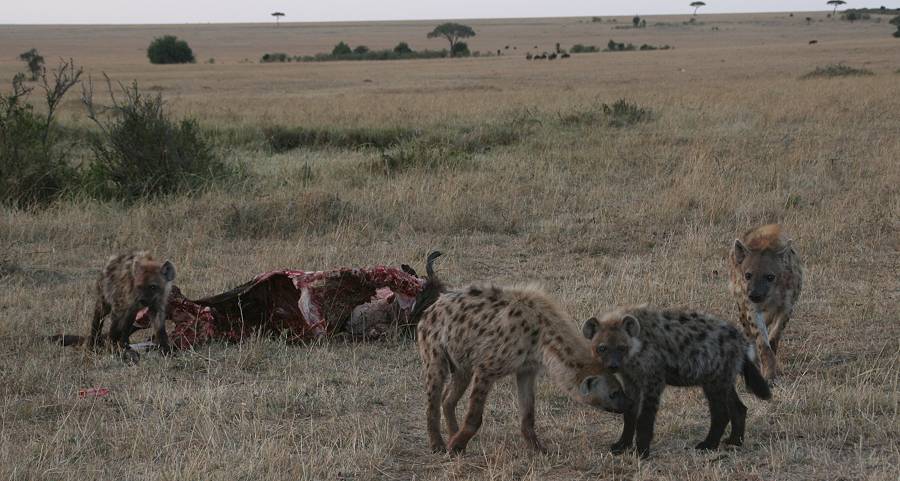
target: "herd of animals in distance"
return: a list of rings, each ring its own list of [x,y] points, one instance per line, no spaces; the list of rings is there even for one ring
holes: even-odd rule
[[[730,423],[730,433],[723,443],[740,447],[744,439],[747,411],[735,388],[736,377],[742,376],[748,390],[761,400],[771,399],[770,385],[778,374],[776,355],[780,340],[802,288],[803,272],[800,260],[779,224],[756,227],[735,240],[727,261],[730,274],[728,287],[738,307],[739,325],[693,309],[660,309],[644,305],[619,308],[585,320],[580,333],[569,315],[546,293],[534,286],[501,286],[479,284],[449,289],[434,272],[433,262],[442,253],[433,251],[426,260],[427,276],[410,315],[417,327],[416,340],[424,368],[426,399],[426,427],[429,445],[434,452],[462,453],[481,425],[486,401],[492,386],[503,377],[515,375],[522,436],[530,450],[546,451],[535,431],[535,382],[542,371],[559,389],[580,403],[623,415],[622,436],[609,447],[613,454],[632,452],[643,458],[649,456],[661,394],[666,386],[701,386],[708,403],[711,421],[707,435],[695,448],[715,451]],[[166,305],[176,270],[171,261],[159,262],[142,250],[111,257],[97,280],[94,315],[84,345],[95,350],[105,346],[121,352],[128,362],[138,360],[129,343],[138,311],[148,309],[157,346],[164,355],[172,352],[165,331]],[[468,409],[460,425],[456,415],[456,404],[471,386]],[[445,443],[441,428],[442,411],[449,440]],[[111,323],[105,335],[101,332],[107,315]]]

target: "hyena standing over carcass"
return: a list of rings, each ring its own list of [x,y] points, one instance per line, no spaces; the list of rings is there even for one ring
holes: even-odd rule
[[[156,340],[160,350],[166,354],[170,349],[165,328],[167,302],[175,274],[175,267],[170,261],[160,262],[154,260],[146,251],[135,251],[111,257],[107,263],[96,283],[96,300],[88,344],[92,348],[102,344],[102,334],[103,320],[109,314],[111,318],[108,339],[118,347],[127,350],[130,336],[134,332],[133,323],[136,316],[142,309],[147,308],[155,332]]]
[[[603,376],[598,364],[592,358],[589,344],[581,337],[572,321],[545,293],[533,288],[502,288],[491,286],[472,286],[459,290],[445,291],[430,265],[439,253],[432,253],[427,261],[428,280],[419,295],[412,316],[414,322],[421,318],[417,328],[417,343],[425,368],[427,396],[427,424],[430,446],[434,452],[447,451],[440,430],[441,406],[450,436],[449,452],[461,452],[480,427],[488,393],[495,381],[512,374],[516,376],[522,435],[530,448],[545,451],[535,432],[535,383],[537,375],[543,368],[559,387],[577,401],[615,412],[622,412],[629,404],[614,376]],[[468,409],[460,430],[455,411],[457,402],[471,383],[473,387]],[[585,383],[585,379],[593,376],[592,381]],[[448,373],[451,379],[445,387]]]
[[[740,239],[736,239],[729,258],[730,276],[730,289],[737,302],[741,323],[748,340],[755,341],[763,375],[771,382],[777,374],[776,354],[781,336],[791,315],[802,288],[803,274],[799,257],[793,249],[790,240],[785,239],[779,225],[770,224],[749,231]]]

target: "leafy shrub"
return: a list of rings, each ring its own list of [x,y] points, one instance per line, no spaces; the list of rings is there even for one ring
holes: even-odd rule
[[[816,67],[816,69],[802,76],[801,79],[826,78],[853,76],[870,76],[875,74],[873,72],[867,69],[860,69],[848,66],[844,64],[831,64],[824,67]]]
[[[602,110],[606,117],[610,126],[615,127],[624,127],[647,121],[652,118],[652,113],[647,109],[638,106],[623,99],[620,99],[611,105],[606,104],[602,104]]]
[[[597,46],[592,45],[574,44],[569,51],[571,53],[593,53],[601,51]]]
[[[353,53],[359,55],[365,54],[369,52],[369,48],[364,45],[359,45],[353,49]]]
[[[169,64],[192,63],[196,62],[193,52],[185,40],[179,40],[176,36],[170,35],[156,38],[152,41],[147,50],[148,57],[151,63],[156,64]]]
[[[37,80],[44,66],[44,57],[39,54],[36,49],[33,48],[19,55],[19,59],[27,63],[28,68],[31,75],[31,80],[33,81]]]
[[[89,194],[104,199],[119,199],[128,202],[143,198],[175,193],[189,193],[233,176],[236,172],[217,158],[194,119],[172,120],[160,95],[149,95],[140,92],[136,82],[129,87],[119,85],[120,94],[114,95],[111,82],[107,80],[112,106],[101,108],[105,115],[101,118],[93,101],[93,86],[85,90],[84,101],[90,117],[101,130],[91,138],[91,149],[96,157],[88,168],[85,186]]]
[[[453,45],[451,53],[451,57],[466,57],[470,56],[470,51],[466,42],[460,41]]]
[[[286,62],[290,61],[290,57],[285,53],[266,53],[261,57],[260,62],[265,63]]]
[[[269,126],[262,131],[270,151],[274,153],[279,153],[302,147],[313,148],[329,147],[342,148],[358,148],[371,147],[381,149],[389,147],[415,135],[415,131],[402,128],[349,128],[345,129],[331,128],[316,128]]]
[[[410,46],[405,42],[400,42],[393,48],[393,52],[400,55],[409,54],[413,52]]]
[[[348,55],[353,53],[349,45],[342,41],[341,41],[333,48],[332,52],[332,56],[337,57],[345,55]]]
[[[607,45],[607,47],[604,51],[610,52],[621,51],[632,51],[637,49],[633,44],[629,43],[628,44],[615,42],[614,40],[610,40]]]
[[[24,75],[20,74],[13,79],[11,94],[0,96],[0,204],[24,207],[47,204],[57,199],[76,184],[77,172],[71,165],[67,156],[69,150],[62,143],[56,133],[54,114],[66,92],[77,83],[82,71],[75,68],[73,63],[63,61],[55,72],[53,80],[48,80],[46,72],[42,69],[40,76],[46,95],[47,107],[42,115],[35,114],[32,105],[26,102],[31,90],[23,85]]]

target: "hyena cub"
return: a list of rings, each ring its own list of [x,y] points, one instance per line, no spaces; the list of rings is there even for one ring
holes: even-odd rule
[[[753,349],[737,328],[726,322],[698,312],[679,310],[654,310],[643,307],[618,309],[606,314],[599,320],[592,318],[583,323],[583,335],[592,341],[593,354],[607,370],[621,373],[626,394],[634,402],[624,415],[624,426],[620,439],[610,447],[616,455],[631,448],[636,431],[638,455],[648,457],[660,397],[666,385],[681,386],[702,386],[709,405],[711,424],[707,437],[697,445],[696,449],[716,449],[727,425],[731,422],[731,433],[726,444],[742,445],[747,411],[735,390],[735,378],[741,372],[749,389],[760,399],[769,399],[771,395],[768,385],[753,362]]]
[[[167,353],[170,349],[165,328],[167,302],[172,284],[175,277],[175,267],[170,261],[160,262],[154,260],[146,251],[136,251],[111,257],[102,272],[96,284],[96,300],[88,343],[92,348],[102,344],[101,334],[104,316],[110,315],[111,321],[108,336],[109,341],[118,347],[127,350],[130,336],[134,331],[133,323],[138,312],[144,308],[148,309],[155,331],[156,341],[161,351]]]
[[[730,278],[730,289],[737,302],[741,321],[746,337],[756,344],[763,375],[768,380],[773,380],[777,374],[777,366],[775,356],[781,336],[801,291],[803,278],[802,267],[798,256],[791,246],[791,241],[784,238],[780,226],[774,224],[762,226],[747,232],[742,239],[736,239],[729,258]]]
[[[490,286],[472,286],[459,290],[445,291],[431,269],[433,256],[429,256],[427,282],[417,299],[413,315],[414,322],[421,316],[417,329],[417,343],[425,368],[427,396],[426,417],[430,446],[435,453],[447,451],[440,430],[441,406],[449,435],[449,452],[461,453],[480,427],[487,396],[495,381],[512,374],[516,375],[522,434],[528,446],[537,451],[545,451],[535,432],[535,379],[543,367],[555,383],[576,401],[616,412],[623,412],[628,403],[617,380],[612,376],[602,376],[598,363],[592,359],[589,343],[582,339],[570,318],[545,293],[533,288],[502,288]],[[471,383],[473,387],[468,408],[461,430],[455,412],[456,404]],[[595,376],[591,383],[583,383],[584,379]],[[449,374],[450,382],[444,386]]]

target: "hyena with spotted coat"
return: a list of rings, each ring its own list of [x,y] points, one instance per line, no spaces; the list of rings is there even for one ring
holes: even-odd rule
[[[136,251],[111,257],[102,271],[96,283],[96,299],[88,345],[93,348],[100,346],[103,342],[102,333],[104,318],[109,314],[111,321],[107,338],[113,344],[122,349],[128,349],[130,336],[134,331],[133,323],[137,314],[144,308],[148,309],[158,346],[162,352],[167,353],[170,349],[165,328],[167,302],[175,274],[175,267],[170,261],[160,262],[155,260],[145,251]]]
[[[626,393],[632,404],[624,414],[624,426],[620,439],[610,447],[616,455],[632,448],[636,433],[637,452],[642,457],[648,456],[661,394],[666,386],[701,386],[708,401],[711,422],[708,434],[704,440],[696,445],[696,449],[716,449],[727,426],[731,422],[731,433],[725,443],[740,446],[743,441],[747,408],[742,403],[735,389],[735,378],[742,373],[749,389],[760,399],[769,399],[771,395],[769,388],[753,361],[753,349],[737,328],[730,323],[702,313],[686,310],[654,310],[642,306],[616,310],[585,322],[582,329],[584,337],[591,339],[593,355],[599,360],[602,368],[621,373]]]
[[[417,329],[417,343],[425,369],[427,397],[426,419],[430,446],[435,453],[447,451],[440,429],[441,406],[450,437],[449,452],[461,453],[480,427],[488,393],[495,382],[508,375],[516,375],[522,435],[530,449],[545,451],[535,432],[535,383],[537,375],[543,368],[559,387],[577,401],[614,412],[623,412],[628,403],[617,380],[612,376],[604,376],[597,362],[592,359],[589,344],[580,335],[574,323],[550,297],[536,288],[503,288],[492,286],[473,286],[446,292],[431,270],[432,254],[428,264],[428,279],[414,309],[414,321],[421,316]],[[468,409],[460,430],[455,413],[456,404],[471,383],[472,387]],[[592,376],[592,382],[582,382]],[[444,386],[449,374],[450,382]]]
[[[741,324],[748,339],[756,344],[759,359],[764,377],[771,382],[776,376],[778,371],[775,357],[781,337],[801,292],[803,277],[802,265],[789,240],[785,238],[779,225],[771,224],[750,230],[740,239],[736,239],[728,260],[730,271],[729,287],[737,303]]]

